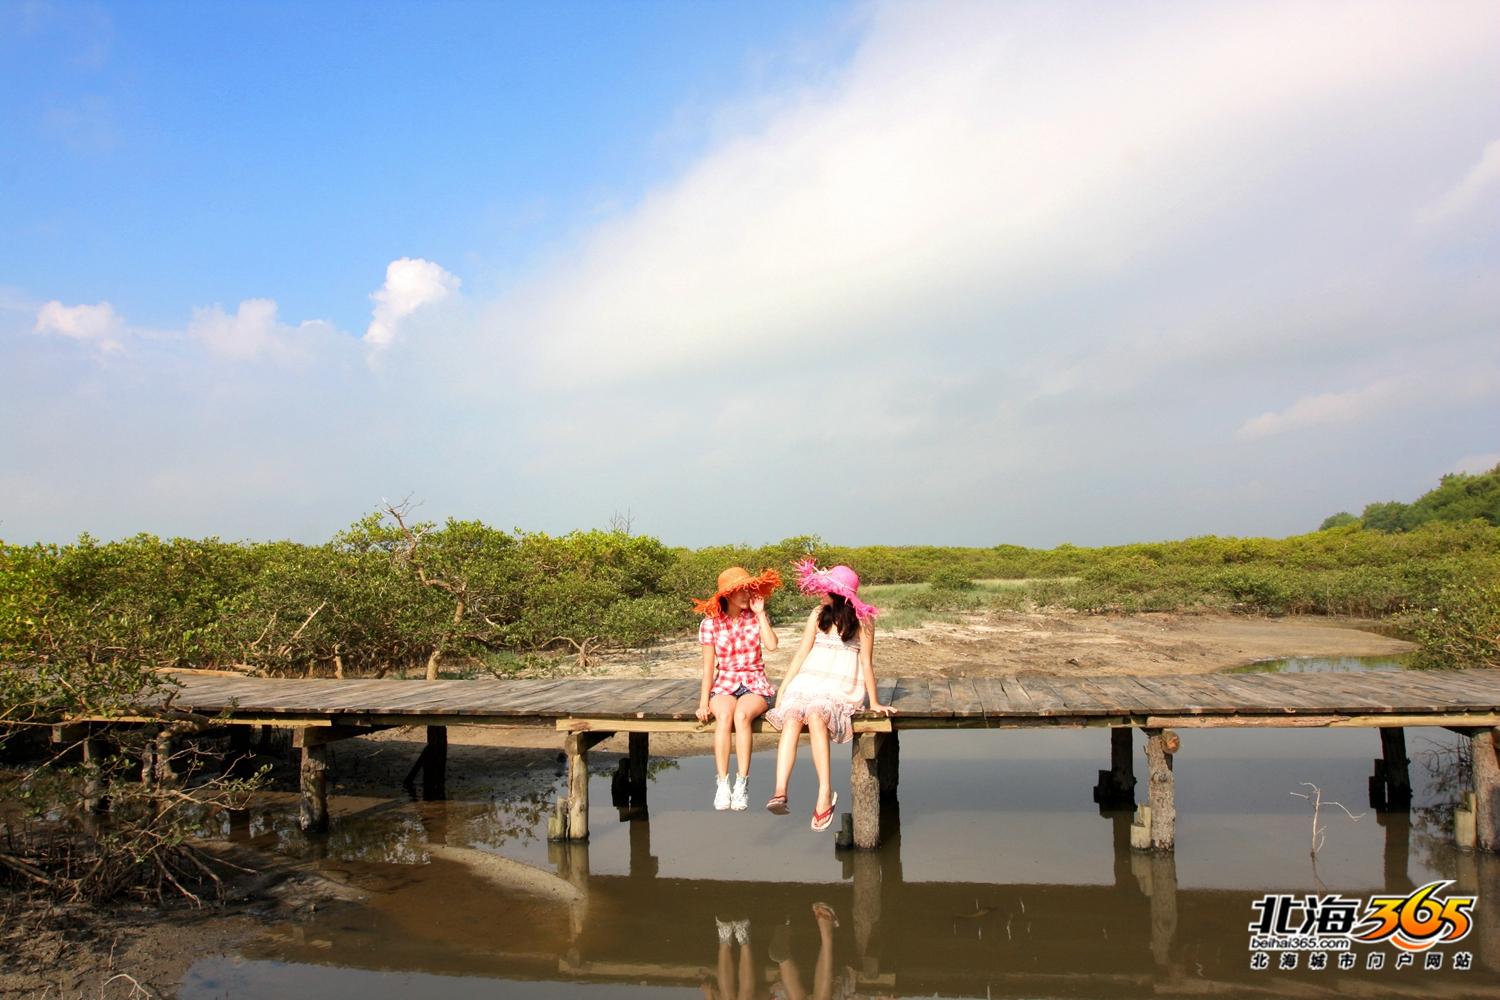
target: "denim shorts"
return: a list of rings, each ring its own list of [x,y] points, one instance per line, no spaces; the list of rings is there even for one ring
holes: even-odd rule
[[[749,687],[742,684],[737,687],[734,691],[730,693],[734,698],[742,697],[746,695],[755,693]],[[764,695],[769,706],[774,704],[775,697],[774,694],[768,697]]]

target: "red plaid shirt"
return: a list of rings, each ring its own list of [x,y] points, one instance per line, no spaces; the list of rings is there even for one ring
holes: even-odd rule
[[[774,697],[775,691],[765,672],[758,617],[748,609],[736,619],[726,617],[705,617],[700,625],[699,644],[712,646],[715,654],[715,673],[709,696],[733,693],[741,686],[768,699]]]

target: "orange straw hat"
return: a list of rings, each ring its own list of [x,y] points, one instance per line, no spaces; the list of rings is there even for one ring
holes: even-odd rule
[[[733,592],[749,589],[755,596],[766,597],[783,584],[779,573],[773,569],[767,569],[757,576],[752,576],[746,569],[736,566],[725,570],[719,574],[717,581],[717,592],[707,600],[694,600],[694,608],[700,614],[710,617],[722,617],[725,613],[719,602]]]

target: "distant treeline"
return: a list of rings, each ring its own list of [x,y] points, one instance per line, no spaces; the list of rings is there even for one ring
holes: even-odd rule
[[[118,666],[236,668],[281,675],[377,675],[395,671],[511,670],[532,655],[567,653],[586,663],[600,649],[636,647],[692,629],[691,597],[711,594],[717,572],[731,564],[790,571],[792,562],[812,552],[822,562],[852,564],[868,583],[931,583],[934,610],[972,578],[1026,579],[1007,600],[1087,611],[1213,608],[1262,613],[1337,613],[1383,615],[1450,604],[1456,588],[1500,579],[1500,530],[1483,522],[1435,523],[1392,535],[1350,525],[1284,539],[1199,537],[1180,541],[1093,548],[834,546],[804,536],[761,547],[726,546],[687,550],[621,531],[582,531],[560,536],[497,529],[473,520],[413,525],[402,510],[371,514],[323,545],[136,537],[107,543],[84,536],[71,545],[0,545],[0,660],[9,672],[30,666],[92,670]],[[772,598],[771,613],[782,621],[808,604],[788,586]]]
[[[1325,529],[1356,524],[1368,529],[1386,532],[1410,531],[1432,522],[1463,522],[1480,519],[1493,526],[1500,526],[1500,464],[1483,474],[1454,473],[1442,477],[1439,486],[1409,504],[1396,501],[1368,503],[1359,517],[1347,512],[1332,514],[1320,526]]]

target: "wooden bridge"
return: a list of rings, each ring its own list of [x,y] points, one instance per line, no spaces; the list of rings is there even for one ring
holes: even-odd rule
[[[1478,669],[1450,672],[1400,671],[1362,673],[1075,677],[1033,674],[998,678],[897,678],[879,683],[881,699],[897,709],[895,717],[856,716],[852,753],[852,845],[869,848],[880,842],[880,799],[895,796],[899,777],[899,732],[914,729],[1097,727],[1111,729],[1111,767],[1101,771],[1094,797],[1103,804],[1127,806],[1135,801],[1131,731],[1142,729],[1149,772],[1147,801],[1137,808],[1131,843],[1141,849],[1172,850],[1175,824],[1172,760],[1181,747],[1177,729],[1256,727],[1369,727],[1380,731],[1382,752],[1369,783],[1376,807],[1401,809],[1411,804],[1404,726],[1440,726],[1460,732],[1472,741],[1474,790],[1457,819],[1459,845],[1500,852],[1500,767],[1496,736],[1500,721],[1500,673]],[[553,728],[561,733],[569,764],[568,796],[560,802],[550,833],[555,839],[582,840],[588,836],[588,750],[613,734],[629,733],[630,755],[617,780],[643,798],[650,733],[711,733],[696,717],[698,680],[301,680],[186,674],[165,699],[130,716],[74,720],[87,728],[101,723],[159,725],[164,742],[189,718],[229,728],[231,745],[248,746],[249,726],[289,727],[302,754],[302,824],[307,830],[326,827],[327,744],[397,726],[426,726],[428,743],[411,777],[421,770],[425,793],[442,795],[448,725]]]

